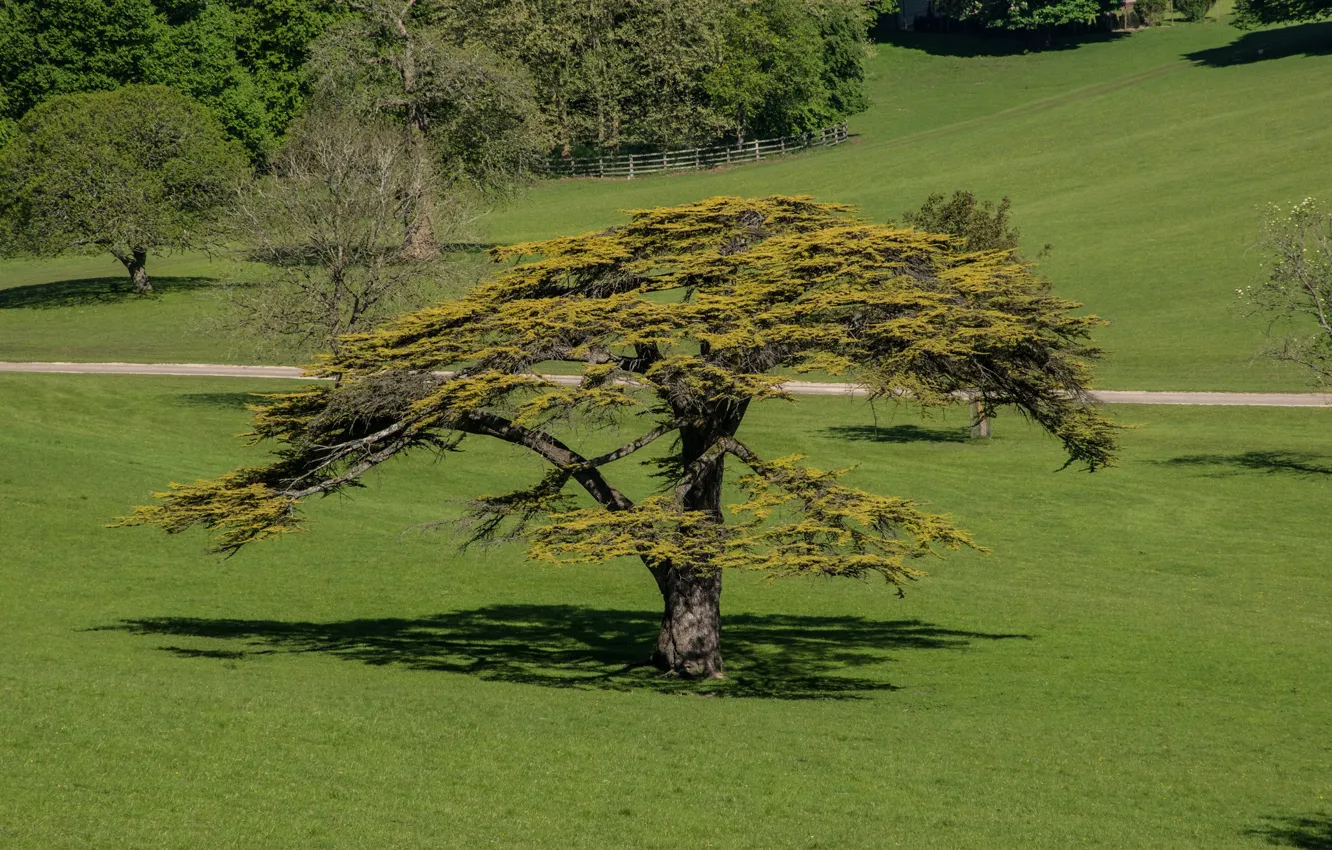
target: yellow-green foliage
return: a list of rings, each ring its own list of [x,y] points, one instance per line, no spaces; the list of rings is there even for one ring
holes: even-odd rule
[[[245,544],[276,534],[288,533],[300,530],[294,508],[300,501],[286,497],[254,479],[258,469],[243,469],[212,480],[201,480],[191,484],[169,483],[169,492],[153,493],[162,504],[137,507],[132,514],[121,519],[115,526],[158,525],[168,533],[178,533],[196,525],[217,531],[217,550],[232,553]]]
[[[382,460],[416,447],[454,449],[461,434],[488,436],[529,448],[548,464],[549,474],[533,487],[515,493],[483,496],[472,503],[473,541],[523,535],[533,558],[558,563],[636,556],[655,570],[665,565],[759,570],[774,575],[881,576],[896,585],[922,574],[911,562],[938,549],[975,545],[966,534],[907,499],[874,495],[841,483],[842,472],[823,472],[794,457],[766,462],[734,438],[750,401],[786,398],[778,368],[840,373],[878,393],[924,406],[977,398],[991,414],[1012,405],[1062,440],[1072,461],[1094,469],[1112,460],[1114,428],[1087,401],[1093,317],[1081,316],[1008,251],[969,252],[953,237],[855,219],[847,207],[781,196],[760,199],[716,198],[674,207],[630,212],[628,224],[607,231],[494,249],[505,269],[465,298],[406,315],[373,332],[349,337],[311,369],[338,384],[275,397],[257,412],[254,435],[279,441],[279,459],[271,466],[174,489],[128,519],[177,531],[195,524],[220,530],[223,549],[294,528],[293,506],[304,495],[341,489]],[[605,478],[605,468],[668,434],[678,439],[659,463],[664,490],[635,504]],[[555,419],[595,426],[649,421],[644,434],[601,456],[587,457],[546,430]],[[728,459],[749,469],[737,482],[746,499],[725,512],[721,503],[722,468]],[[576,385],[540,376],[551,360],[582,365]],[[590,493],[597,506],[571,510],[570,482]]]

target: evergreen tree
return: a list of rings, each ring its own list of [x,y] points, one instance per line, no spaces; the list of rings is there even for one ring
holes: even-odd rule
[[[522,538],[531,558],[558,564],[630,557],[642,562],[663,596],[664,616],[652,660],[665,672],[712,678],[723,674],[719,601],[724,570],[740,569],[780,576],[880,577],[898,587],[922,574],[917,561],[937,549],[974,545],[967,534],[909,499],[876,495],[845,484],[842,473],[809,466],[800,455],[764,459],[742,440],[743,417],[758,400],[790,399],[775,371],[783,367],[843,374],[878,395],[927,406],[957,403],[959,393],[975,394],[988,412],[1009,404],[1060,439],[1073,462],[1095,469],[1112,461],[1114,426],[1098,414],[1087,392],[1093,318],[1079,315],[1008,251],[968,252],[955,238],[856,220],[845,207],[795,197],[723,198],[633,213],[629,224],[601,232],[497,249],[496,259],[534,258],[511,267],[463,299],[411,313],[370,333],[347,338],[311,372],[337,382],[277,396],[256,415],[254,436],[279,442],[275,461],[172,489],[123,521],[179,531],[198,525],[216,530],[222,551],[299,528],[298,505],[311,496],[345,490],[366,472],[398,454],[421,449],[459,450],[463,437],[488,437],[530,450],[547,466],[544,478],[519,491],[474,499],[470,540]],[[662,482],[657,492],[634,494],[614,485],[615,465],[642,451]],[[640,435],[607,452],[579,448],[570,418],[595,431],[645,422]],[[551,360],[579,365],[583,374],[576,385],[541,376],[536,367]],[[742,468],[727,512],[723,480],[728,459]]]

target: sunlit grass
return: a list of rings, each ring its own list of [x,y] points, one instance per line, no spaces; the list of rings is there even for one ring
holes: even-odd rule
[[[1092,475],[1058,472],[1058,445],[1012,417],[1000,417],[992,442],[965,441],[961,416],[928,420],[835,397],[759,406],[741,436],[769,455],[800,450],[825,468],[858,463],[857,484],[930,500],[995,551],[940,559],[902,601],[876,583],[730,579],[723,601],[731,679],[723,688],[683,688],[625,667],[646,654],[659,604],[649,577],[635,564],[543,569],[509,548],[458,556],[447,530],[423,535],[412,526],[456,514],[459,499],[530,479],[538,468],[521,455],[477,441],[438,462],[424,457],[387,468],[351,498],[314,502],[310,531],[223,560],[204,554],[204,537],[102,527],[154,489],[257,459],[233,435],[245,429],[244,392],[281,384],[215,380],[0,375],[0,615],[7,646],[0,658],[0,834],[11,847],[796,847],[1262,847],[1275,832],[1319,821],[1332,787],[1325,739],[1332,697],[1326,649],[1332,637],[1332,551],[1324,533],[1332,468],[1324,409],[1112,408],[1128,424],[1121,467]],[[617,474],[636,493],[648,484],[632,465]]]

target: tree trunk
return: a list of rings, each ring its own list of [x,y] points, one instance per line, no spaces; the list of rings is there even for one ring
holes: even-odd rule
[[[665,609],[656,649],[653,655],[653,664],[661,670],[686,678],[722,678],[724,673],[721,645],[720,602],[722,579],[720,572],[701,574],[691,568],[682,568],[671,566],[661,580]]]
[[[425,212],[409,225],[403,244],[402,255],[404,259],[415,260],[429,259],[439,253],[440,247],[433,228],[433,224],[429,213]],[[428,194],[423,190],[420,197],[423,203],[429,203]]]
[[[724,671],[721,643],[720,601],[722,586],[721,572],[709,569],[709,564],[665,565],[654,572],[663,597],[664,614],[652,663],[665,672],[687,678],[723,678]],[[747,408],[747,402],[719,404],[703,418],[709,425],[703,428],[687,427],[680,430],[681,456],[687,469],[713,446],[719,436],[734,436]],[[709,512],[718,523],[723,521],[721,502],[724,467],[724,454],[696,474],[693,485],[683,499],[684,510]]]
[[[146,262],[147,258],[146,249],[140,248],[133,248],[128,254],[121,251],[112,251],[113,255],[125,266],[129,274],[133,289],[136,293],[145,294],[153,291],[146,269]]]

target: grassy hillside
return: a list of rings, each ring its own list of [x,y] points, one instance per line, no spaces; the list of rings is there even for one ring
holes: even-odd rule
[[[802,193],[861,205],[866,215],[879,219],[896,217],[932,192],[968,188],[985,197],[1011,196],[1030,251],[1052,242],[1055,250],[1040,264],[1059,289],[1115,323],[1100,335],[1111,354],[1100,384],[1107,388],[1249,389],[1299,387],[1303,377],[1249,361],[1261,343],[1259,325],[1240,316],[1232,293],[1260,275],[1259,255],[1251,251],[1266,203],[1332,195],[1332,60],[1332,23],[1243,35],[1223,24],[1179,25],[1067,50],[1024,55],[949,55],[989,46],[945,36],[919,37],[881,48],[872,65],[872,110],[851,123],[859,138],[839,149],[734,170],[623,182],[567,181],[544,189],[494,219],[494,238],[504,242],[600,227],[616,221],[607,210],[680,202],[710,194]]]
[[[852,122],[857,138],[842,148],[720,172],[620,181],[577,180],[546,183],[491,219],[492,238],[506,242],[602,227],[620,220],[615,211],[720,194],[804,193],[860,205],[868,217],[894,218],[932,192],[968,188],[988,197],[1011,196],[1029,248],[1056,247],[1040,264],[1061,291],[1114,322],[1101,336],[1110,353],[1100,384],[1107,389],[1297,389],[1306,385],[1302,374],[1250,359],[1261,344],[1260,324],[1241,317],[1232,292],[1259,276],[1259,255],[1251,250],[1266,203],[1332,195],[1332,56],[1332,23],[1241,35],[1222,23],[1175,26],[1041,53],[1006,52],[1002,43],[945,36],[912,37],[880,46],[871,64],[871,110]],[[198,333],[199,320],[218,307],[207,280],[228,273],[224,267],[188,256],[158,263],[158,274],[176,276],[159,299],[144,301],[109,293],[119,271],[108,258],[0,265],[0,359],[254,360],[254,355]]]
[[[652,638],[658,600],[640,566],[539,569],[508,548],[458,557],[447,535],[403,531],[456,510],[448,500],[501,487],[533,471],[521,456],[481,444],[440,464],[424,458],[390,467],[352,498],[316,502],[311,532],[262,545],[224,562],[201,553],[204,538],[102,526],[152,489],[255,457],[238,446],[246,391],[279,384],[209,380],[0,375],[0,516],[5,517],[0,602],[6,649],[0,656],[0,842],[6,847],[560,847],[1259,848],[1284,835],[1315,842],[1331,822],[1332,770],[1328,746],[1332,591],[1326,525],[1328,410],[1115,408],[1117,418],[1144,426],[1126,434],[1123,466],[1095,475],[1053,472],[1060,459],[1054,442],[1005,417],[987,445],[961,441],[961,423],[880,412],[878,428],[862,402],[834,398],[759,407],[743,436],[764,451],[803,450],[821,465],[861,464],[855,476],[875,489],[924,497],[974,531],[995,553],[949,557],[900,601],[884,587],[847,582],[730,582],[723,601],[731,679],[717,697],[621,671]]]

